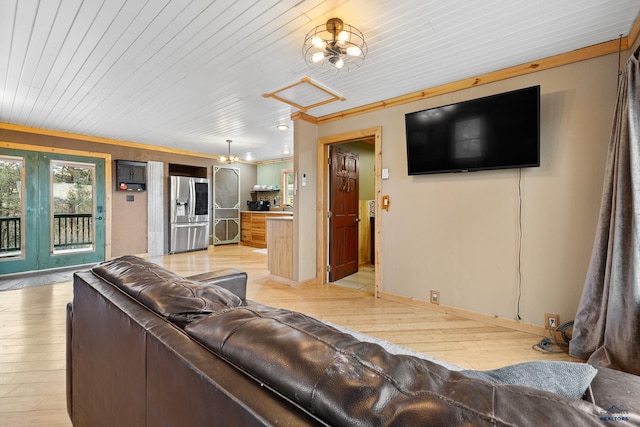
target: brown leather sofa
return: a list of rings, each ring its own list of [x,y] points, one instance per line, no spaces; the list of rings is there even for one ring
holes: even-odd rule
[[[553,425],[574,426],[602,425],[605,415],[618,417],[616,425],[633,425],[638,418],[625,399],[638,395],[621,395],[618,377],[605,378],[602,392],[591,390],[588,396],[601,395],[612,401],[598,406],[583,399],[567,397],[523,385],[503,384],[472,377],[420,358],[389,353],[377,344],[363,341],[308,316],[245,300],[246,273],[231,269],[184,278],[137,257],[128,256],[109,261],[74,275],[74,298],[67,308],[67,379],[68,411],[74,426],[244,426],[261,425],[304,426],[317,425],[408,426],[421,425],[450,426]],[[631,383],[631,394],[640,391],[640,383]]]

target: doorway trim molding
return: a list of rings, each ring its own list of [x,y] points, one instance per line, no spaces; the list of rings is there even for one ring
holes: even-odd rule
[[[328,190],[328,158],[330,145],[362,140],[374,139],[374,163],[375,167],[374,176],[375,217],[374,221],[375,227],[374,262],[375,272],[374,276],[375,286],[374,297],[380,297],[382,281],[381,240],[382,231],[381,222],[381,209],[380,205],[382,180],[381,168],[382,164],[382,127],[378,126],[340,134],[319,138],[317,146],[318,152],[317,157],[318,161],[317,168],[318,173],[317,188],[317,250],[317,277],[320,284],[327,284],[327,274],[326,267],[328,263]]]
[[[90,157],[104,159],[105,163],[105,210],[108,214],[105,223],[105,249],[104,256],[106,261],[111,258],[111,195],[112,169],[111,154],[92,151],[86,151],[46,146],[42,146],[19,143],[0,141],[0,148],[47,153],[51,153],[75,156]]]

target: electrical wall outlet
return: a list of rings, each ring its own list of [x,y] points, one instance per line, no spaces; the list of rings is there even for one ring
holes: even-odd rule
[[[434,304],[438,304],[439,306],[440,296],[439,291],[430,290],[430,302]]]
[[[545,313],[545,329],[553,330],[554,329],[558,328],[559,324],[559,317],[557,314],[553,314]]]

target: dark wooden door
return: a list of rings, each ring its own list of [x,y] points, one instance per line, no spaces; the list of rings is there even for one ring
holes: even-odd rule
[[[358,155],[344,150],[337,146],[330,146],[330,176],[329,180],[330,194],[329,200],[330,212],[329,261],[330,269],[328,281],[332,282],[357,272],[358,266],[359,181],[358,183],[359,169]]]

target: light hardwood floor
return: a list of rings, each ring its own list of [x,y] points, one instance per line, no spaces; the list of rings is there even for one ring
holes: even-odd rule
[[[532,360],[571,360],[567,354],[543,354],[531,348],[541,337],[429,310],[428,308],[375,298],[370,293],[339,286],[308,286],[298,289],[267,280],[266,255],[256,252],[250,247],[231,245],[210,248],[206,251],[157,257],[149,259],[184,276],[227,267],[238,268],[248,272],[248,298],[269,305],[295,310],[396,343],[467,368],[490,369],[509,364]],[[71,426],[66,410],[65,367],[65,306],[72,298],[71,282],[0,292],[0,426]]]
[[[331,284],[341,286],[366,292],[373,295],[375,291],[375,269],[373,265],[367,265],[369,264],[359,266],[358,272],[346,277],[330,283]]]

